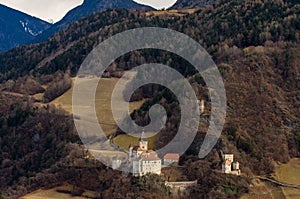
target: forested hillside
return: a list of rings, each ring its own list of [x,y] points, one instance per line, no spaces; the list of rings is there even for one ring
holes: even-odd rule
[[[92,15],[70,25],[67,29],[56,34],[46,42],[32,45],[19,47],[0,55],[0,78],[2,91],[20,92],[20,85],[34,81],[35,86],[28,90],[26,94],[30,95],[41,92],[41,87],[58,81],[55,77],[59,77],[62,82],[70,77],[63,76],[63,72],[71,76],[75,76],[80,65],[89,52],[99,43],[117,33],[133,28],[153,26],[169,28],[186,34],[200,43],[212,56],[218,66],[224,80],[227,97],[227,113],[226,124],[221,138],[214,149],[205,160],[198,160],[197,155],[208,125],[205,119],[209,119],[210,101],[205,84],[202,79],[185,60],[171,53],[154,50],[140,50],[129,53],[116,60],[108,70],[113,75],[118,72],[130,69],[140,64],[152,62],[166,64],[176,69],[188,78],[199,99],[205,99],[207,107],[196,138],[181,162],[182,166],[181,175],[183,180],[194,180],[196,176],[199,185],[192,192],[194,197],[201,195],[205,198],[212,196],[222,198],[237,198],[242,193],[247,191],[248,182],[246,178],[238,177],[223,178],[213,172],[214,169],[220,169],[220,158],[217,151],[234,153],[235,157],[243,166],[243,172],[250,176],[254,174],[271,174],[274,169],[274,162],[286,163],[292,157],[298,157],[300,153],[300,49],[299,45],[300,33],[300,6],[295,1],[247,0],[222,0],[212,6],[202,8],[193,13],[182,16],[167,15],[149,15],[144,11],[110,10]],[[156,148],[163,146],[174,137],[177,131],[180,112],[176,99],[168,90],[161,87],[150,85],[138,90],[132,100],[148,98],[144,105],[132,114],[137,123],[144,125],[148,122],[148,111],[151,105],[158,103],[163,104],[169,117],[165,129],[156,136]],[[133,180],[131,183],[138,187],[141,192],[152,187]],[[65,133],[69,132],[69,128],[61,127],[61,131]],[[22,114],[33,114],[22,109]],[[70,142],[74,142],[72,135]],[[123,132],[119,131],[115,136]]]
[[[1,93],[0,118],[0,163],[0,197],[4,192],[6,196],[16,197],[42,186],[48,186],[56,182],[59,178],[64,179],[64,174],[57,169],[57,165],[67,161],[67,157],[72,149],[72,143],[80,143],[79,139],[73,126],[71,116],[67,115],[65,111],[56,109],[50,106],[44,108],[40,108],[33,106],[33,102],[26,97],[14,96]]]
[[[26,74],[31,70],[41,73],[52,73],[58,70],[66,70],[69,66],[74,76],[80,64],[91,49],[105,39],[112,35],[123,31],[127,29],[138,27],[153,26],[165,27],[185,33],[201,43],[213,56],[222,45],[235,46],[242,49],[246,47],[252,46],[264,45],[266,41],[270,41],[277,42],[281,41],[288,42],[298,42],[300,25],[299,22],[299,5],[290,5],[282,1],[275,2],[271,1],[256,2],[248,1],[241,1],[238,3],[235,1],[221,1],[215,9],[212,7],[207,7],[192,14],[181,17],[155,16],[146,17],[145,14],[138,12],[131,12],[124,10],[107,11],[93,15],[70,25],[68,29],[60,32],[46,42],[39,44],[21,47],[15,49],[0,55],[0,64],[1,80],[13,79]]]

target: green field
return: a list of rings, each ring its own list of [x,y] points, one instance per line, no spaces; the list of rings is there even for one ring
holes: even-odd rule
[[[113,139],[114,143],[120,147],[122,149],[128,151],[130,143],[133,146],[137,146],[139,142],[139,138],[124,134],[125,135],[120,135]],[[154,145],[154,138],[150,138],[149,140],[148,138],[148,145],[149,149],[153,149]],[[151,137],[151,135],[146,133],[147,138],[148,137]]]

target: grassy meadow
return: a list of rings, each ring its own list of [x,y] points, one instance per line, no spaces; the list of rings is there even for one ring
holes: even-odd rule
[[[285,164],[281,164],[276,166],[275,176],[274,176],[278,181],[289,184],[298,185],[300,186],[300,158],[294,158],[289,161],[289,163]],[[300,197],[300,189],[286,188],[282,188],[282,190],[286,198],[287,199],[299,199]]]
[[[95,100],[96,107],[96,112],[98,119],[99,123],[100,123],[103,130],[108,136],[115,133],[117,129],[117,126],[114,120],[111,110],[111,96],[114,88],[119,79],[117,78],[102,78],[99,82],[97,89]],[[62,108],[72,114],[72,93],[73,87],[70,89],[61,96],[57,98],[50,103]],[[127,149],[130,143],[136,143],[138,139],[130,136],[125,135],[121,135],[116,137],[114,141],[119,147],[123,149]],[[131,102],[130,105],[129,110],[132,111],[139,108],[143,104],[145,100],[135,102]],[[75,80],[73,78],[73,83],[74,85]]]
[[[56,190],[60,190],[66,192],[71,192],[72,190],[72,186],[70,185],[66,185],[62,186],[46,190],[41,189],[26,195],[20,198],[21,199],[77,199],[94,198],[96,195],[96,193],[91,191],[86,191],[81,195],[83,196],[73,196],[70,194],[64,193],[60,193]]]

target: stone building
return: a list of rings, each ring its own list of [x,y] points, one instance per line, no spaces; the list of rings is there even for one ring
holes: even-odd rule
[[[144,132],[142,132],[141,138],[140,138],[138,146],[130,146],[129,151],[129,161],[132,166],[132,171],[133,175],[138,176],[146,175],[147,173],[151,173],[160,175],[161,173],[161,168],[162,162],[155,151],[148,149],[148,142],[147,137],[146,137]]]
[[[234,155],[232,154],[222,154],[223,161],[222,166],[222,172],[227,174],[240,175],[241,173],[240,169],[240,165],[239,162],[234,162]]]
[[[163,159],[164,161],[164,165],[178,164],[180,156],[178,153],[169,153],[165,155]]]

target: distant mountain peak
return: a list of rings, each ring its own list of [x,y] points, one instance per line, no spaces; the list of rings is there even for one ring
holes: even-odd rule
[[[49,23],[35,17],[33,17],[24,13],[8,7],[0,4],[0,28],[1,26],[0,33],[0,52],[5,51],[17,46],[27,43],[32,40],[36,36],[40,34],[51,26]]]
[[[121,8],[130,10],[135,9],[152,9],[151,7],[144,5],[139,4],[132,0],[84,0],[83,4],[80,5],[71,10],[67,13],[63,19],[56,23],[48,30],[43,33],[35,42],[40,42],[45,40],[57,32],[66,28],[69,24],[89,15],[94,14],[94,13],[104,11],[108,9],[112,9]]]
[[[217,2],[219,0],[177,0],[177,2],[170,8],[173,9],[186,9],[197,8],[213,4]]]
[[[142,5],[137,3],[132,0],[84,0],[83,4],[75,8],[68,12],[64,18],[60,21],[59,20],[58,24],[74,22],[81,18],[91,14],[109,9],[121,8],[128,9],[146,8],[147,6]]]

